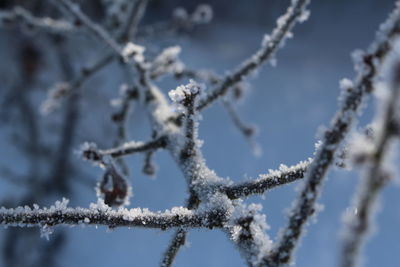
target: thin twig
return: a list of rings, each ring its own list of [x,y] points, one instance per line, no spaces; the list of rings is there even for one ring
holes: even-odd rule
[[[125,144],[120,147],[104,150],[100,150],[99,153],[103,156],[108,155],[112,157],[116,158],[136,153],[141,152],[143,152],[155,150],[161,148],[165,148],[166,144],[166,138],[163,136],[145,143],[141,142],[129,142]]]
[[[227,186],[223,186],[219,189],[223,192],[227,194],[230,199],[237,199],[256,194],[262,194],[269,190],[274,188],[280,186],[299,180],[303,178],[312,161],[308,159],[308,161],[301,162],[298,164],[290,167],[282,166],[279,170],[271,171],[267,174],[260,175],[257,179],[241,182],[231,185]]]

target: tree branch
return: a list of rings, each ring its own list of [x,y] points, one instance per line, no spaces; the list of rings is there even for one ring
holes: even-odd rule
[[[75,26],[67,21],[53,19],[49,17],[44,17],[42,18],[33,16],[29,11],[21,7],[16,7],[7,11],[0,11],[0,25],[5,27],[12,26],[17,23],[26,26],[30,30],[34,30],[35,28],[49,32],[58,34],[67,33],[77,29]]]
[[[165,136],[161,136],[163,137],[160,137],[145,143],[141,142],[129,142],[119,147],[105,150],[100,150],[98,151],[101,156],[104,156],[108,155],[114,158],[116,158],[136,153],[141,152],[145,152],[155,150],[166,147],[166,140]]]
[[[115,52],[119,55],[121,52],[121,48],[119,45],[102,27],[95,23],[93,23],[91,19],[81,11],[79,6],[75,4],[68,0],[53,0],[54,3],[59,9],[61,5],[63,11],[67,12],[76,18],[76,19],[96,36],[100,39]]]
[[[133,4],[132,5],[126,24],[125,24],[120,37],[118,38],[123,42],[127,42],[136,35],[137,29],[138,26],[144,14],[148,1],[149,0],[135,0]]]
[[[372,90],[372,84],[375,77],[384,57],[392,49],[392,40],[400,31],[400,12],[398,7],[384,25],[378,35],[376,40],[371,46],[368,53],[363,56],[362,66],[358,66],[358,74],[353,83],[345,89],[342,105],[340,107],[333,120],[329,129],[325,131],[324,137],[313,162],[307,171],[304,186],[299,195],[290,214],[288,224],[281,232],[281,234],[271,254],[263,260],[269,266],[277,266],[289,263],[292,257],[293,252],[303,231],[304,226],[308,220],[315,212],[315,204],[318,196],[321,190],[320,188],[329,168],[332,164],[336,152],[347,135],[359,111],[362,102],[366,94]]]
[[[293,0],[290,5],[285,14],[278,19],[277,26],[272,32],[271,37],[267,36],[264,39],[261,48],[254,54],[232,73],[227,75],[213,90],[209,92],[205,98],[199,101],[197,108],[197,110],[202,110],[207,107],[216,100],[227,93],[228,89],[242,81],[250,74],[264,63],[270,60],[288,37],[292,35],[290,32],[297,22],[303,22],[308,16],[308,11],[306,10],[309,0]]]
[[[356,265],[361,247],[371,226],[378,195],[390,178],[390,171],[386,167],[387,158],[389,153],[388,148],[390,143],[395,136],[395,132],[392,126],[392,124],[397,113],[398,103],[400,92],[400,64],[398,52],[391,55],[396,58],[396,62],[388,68],[394,78],[390,87],[390,91],[383,100],[381,99],[383,110],[377,111],[375,122],[371,124],[376,127],[376,135],[373,141],[373,147],[372,151],[365,151],[365,173],[360,181],[360,184],[354,198],[354,202],[348,213],[345,217],[345,226],[344,237],[341,255],[341,267],[351,267]],[[390,57],[389,55],[387,61]]]
[[[279,170],[270,171],[270,173],[260,175],[257,179],[241,182],[231,185],[227,186],[223,186],[219,189],[223,192],[231,199],[237,199],[248,196],[256,194],[262,194],[269,190],[273,188],[293,182],[303,178],[306,172],[312,161],[310,158],[308,161],[300,162],[299,164],[289,167],[282,165]]]
[[[102,225],[110,227],[134,227],[153,228],[165,230],[166,229],[179,227],[202,228],[217,228],[221,227],[225,219],[225,214],[219,210],[215,210],[204,212],[194,212],[182,207],[174,208],[170,211],[160,212],[151,212],[146,209],[122,209],[114,210],[102,203],[98,204],[92,204],[90,208],[70,208],[66,206],[68,202],[64,198],[63,202],[57,202],[53,207],[40,209],[36,206],[32,209],[26,206],[13,209],[0,208],[0,224],[7,226],[16,226],[20,227],[31,226],[37,226],[41,227],[45,226],[66,225]]]
[[[186,242],[187,230],[183,228],[180,228],[175,232],[167,249],[165,252],[160,266],[163,267],[167,267],[172,266],[172,265],[179,250],[185,243]],[[191,192],[190,196],[188,200],[187,207],[190,210],[197,209],[200,203],[200,202],[197,196],[194,192]]]

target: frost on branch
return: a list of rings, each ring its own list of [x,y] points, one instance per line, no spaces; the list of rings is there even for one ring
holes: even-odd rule
[[[12,9],[7,11],[0,11],[0,27],[4,27],[21,26],[25,31],[31,32],[37,30],[41,30],[46,31],[50,33],[55,33],[59,34],[68,33],[75,30],[76,26],[66,21],[60,20],[56,20],[49,17],[45,17],[41,18],[33,16],[29,11],[21,7],[16,7]]]
[[[390,84],[376,84],[377,89],[373,90],[379,101],[374,120],[371,124],[374,130],[374,139],[355,140],[356,144],[356,151],[359,164],[364,167],[362,171],[362,178],[356,194],[354,196],[353,202],[344,215],[344,219],[343,243],[341,257],[341,266],[346,267],[356,266],[358,260],[360,251],[365,240],[372,228],[373,218],[376,212],[377,199],[383,187],[390,179],[393,175],[390,158],[391,154],[390,148],[397,134],[393,127],[393,123],[397,123],[395,119],[399,116],[400,80],[400,73],[399,40],[397,39],[395,43],[395,48],[393,52],[388,55],[382,73],[385,81],[390,81]]]
[[[381,66],[382,60],[392,48],[392,42],[394,37],[399,33],[400,28],[400,12],[398,7],[393,14],[389,17],[385,32],[385,39],[379,33],[376,39],[371,46],[368,53],[364,55],[363,61],[364,67],[358,67],[359,72],[357,76],[353,81],[353,88],[349,89],[347,87],[343,99],[338,111],[332,121],[329,129],[325,131],[325,135],[313,161],[307,172],[304,185],[297,200],[295,201],[286,227],[282,229],[279,239],[274,247],[273,252],[265,259],[265,263],[273,265],[286,264],[290,262],[292,258],[294,250],[303,231],[305,225],[316,210],[316,200],[321,191],[320,188],[334,159],[336,153],[341,144],[346,137],[351,128],[366,94],[372,90],[372,84]],[[351,83],[345,82],[346,87]]]
[[[144,59],[143,54],[145,50],[145,49],[143,46],[137,45],[133,43],[130,42],[125,45],[125,46],[122,50],[122,55],[125,60],[128,61],[131,59],[138,63],[143,63]]]
[[[61,102],[64,98],[65,96],[69,94],[71,90],[71,86],[67,83],[63,82],[62,83],[58,83],[54,85],[54,87],[49,89],[47,99],[42,103],[41,108],[41,113],[45,115],[49,114],[50,113],[61,106]]]
[[[119,227],[133,227],[152,228],[165,230],[171,228],[181,227],[202,228],[208,228],[221,227],[224,220],[224,214],[217,210],[213,210],[205,212],[195,212],[182,207],[178,207],[162,212],[152,212],[147,209],[135,208],[130,209],[120,208],[117,210],[112,209],[101,200],[96,204],[91,204],[89,208],[71,208],[67,206],[68,200],[64,199],[62,202],[58,201],[52,206],[48,208],[40,208],[35,204],[33,209],[27,206],[23,207],[18,207],[14,209],[0,208],[0,225],[19,227],[33,227],[33,226],[49,228],[58,225],[69,225],[73,226],[84,225],[104,225],[112,228]]]
[[[234,184],[226,186],[221,187],[220,191],[221,190],[227,194],[230,199],[235,199],[244,197],[250,195],[258,194],[262,194],[268,190],[303,178],[306,171],[313,159],[308,159],[307,161],[303,161],[293,166],[288,167],[282,164],[278,170],[269,170],[268,174],[261,174],[257,179],[241,182]]]
[[[179,55],[181,51],[181,46],[173,46],[165,49],[153,60],[150,70],[150,78],[154,79],[154,80],[166,74],[178,74],[182,72],[184,68],[184,64],[179,60]]]
[[[239,66],[236,70],[229,74],[212,90],[208,93],[206,97],[199,102],[197,109],[201,110],[208,106],[220,97],[225,95],[227,93],[228,89],[241,82],[253,72],[257,70],[262,64],[269,61],[274,58],[276,52],[284,43],[286,39],[292,36],[291,31],[294,26],[297,22],[303,22],[305,17],[308,17],[303,14],[307,14],[306,8],[309,3],[309,0],[293,0],[284,15],[278,18],[276,27],[272,32],[271,36],[263,39],[260,49],[252,56]]]
[[[65,200],[48,209],[37,208],[0,209],[0,223],[7,225],[40,226],[44,236],[51,233],[54,225],[60,224],[79,225],[104,225],[111,228],[122,226],[155,228],[159,229],[178,228],[162,262],[162,266],[170,266],[186,238],[186,234],[190,229],[198,227],[219,228],[232,240],[249,266],[280,266],[289,264],[305,225],[318,208],[316,203],[324,179],[358,114],[365,95],[371,91],[382,60],[391,48],[400,26],[397,10],[382,28],[376,41],[367,52],[357,53],[356,69],[359,75],[353,80],[345,79],[340,82],[342,93],[339,110],[316,148],[315,158],[307,160],[291,167],[281,164],[278,170],[270,170],[254,179],[235,183],[220,176],[208,166],[201,150],[202,141],[198,137],[199,120],[203,109],[224,96],[224,104],[235,124],[247,138],[252,136],[255,131],[241,120],[232,105],[243,96],[245,80],[266,62],[276,65],[275,54],[291,36],[294,25],[303,22],[309,17],[308,0],[292,0],[285,14],[278,18],[276,26],[269,35],[264,36],[260,49],[230,73],[222,78],[211,71],[204,72],[186,69],[179,57],[181,50],[179,46],[167,47],[153,58],[146,58],[145,47],[136,44],[135,34],[148,0],[129,1],[125,0],[111,1],[103,0],[106,4],[105,21],[99,22],[92,14],[86,15],[72,0],[54,0],[55,5],[74,18],[74,22],[90,32],[102,46],[106,46],[111,50],[97,59],[95,63],[81,70],[78,77],[50,92],[45,111],[52,111],[64,96],[74,94],[88,78],[116,59],[120,60],[120,66],[126,75],[119,98],[112,102],[118,110],[111,115],[113,121],[118,127],[113,146],[108,149],[100,149],[94,144],[84,144],[81,152],[83,156],[104,170],[97,187],[98,203],[91,205],[89,209],[67,207]],[[190,194],[185,208],[176,207],[164,212],[151,212],[146,209],[131,209],[110,207],[126,205],[131,191],[126,178],[128,174],[121,167],[121,160],[126,156],[138,153],[145,153],[144,173],[153,174],[152,155],[159,149],[165,149],[170,153],[187,182],[187,190]],[[290,214],[288,223],[274,245],[266,232],[268,227],[260,206],[252,204],[244,205],[243,199],[304,178],[304,184]],[[149,25],[159,31],[171,29],[175,32],[192,29],[194,26],[210,22],[213,15],[209,5],[199,5],[192,14],[183,9],[176,9],[173,23]],[[133,100],[137,101],[139,107],[143,107],[150,122],[152,134],[146,141],[130,140],[126,128]],[[189,84],[180,86],[169,92],[172,104],[154,81],[168,75],[174,79],[189,78],[205,82],[213,89],[205,94],[203,86],[191,80]],[[370,162],[376,147],[374,142],[379,142],[385,124],[381,121],[373,126],[377,136],[354,145],[365,158],[361,163]],[[372,140],[374,145],[366,147],[364,143]],[[376,177],[386,177],[386,170]],[[391,121],[390,128],[395,128]]]
[[[232,241],[238,246],[241,253],[246,260],[249,266],[259,266],[263,258],[272,248],[272,241],[264,232],[269,229],[269,227],[266,222],[266,216],[260,214],[262,207],[261,205],[253,204],[247,206],[240,204],[235,210],[230,219],[231,227],[229,227]]]

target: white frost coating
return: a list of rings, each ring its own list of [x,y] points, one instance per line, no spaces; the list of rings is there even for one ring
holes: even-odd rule
[[[168,103],[167,99],[163,93],[156,87],[152,87],[151,92],[155,100],[147,104],[146,107],[149,114],[148,114],[154,126],[156,131],[158,132],[160,136],[165,135],[165,136],[174,135],[181,130],[175,124],[171,123],[166,123],[170,118],[175,116],[173,109]]]
[[[63,82],[59,82],[61,83],[57,83],[52,87],[48,90],[48,92],[47,97],[43,103],[41,104],[40,109],[41,114],[46,115],[47,115],[55,110],[60,107],[61,103],[59,102],[71,91],[71,87],[69,83]]]
[[[341,89],[344,90],[348,90],[354,87],[354,84],[352,80],[345,78],[341,80],[340,80],[339,84]]]
[[[318,140],[314,145],[315,151],[314,152],[314,156],[317,150],[318,151],[322,144],[323,144],[322,140]]]
[[[250,266],[257,266],[272,248],[272,241],[266,233],[266,231],[270,228],[266,222],[266,215],[258,213],[262,210],[262,205],[253,203],[247,206],[238,200],[238,204],[235,208],[227,224],[232,241],[238,246],[242,255],[250,264]],[[245,236],[251,238],[251,242],[248,242],[241,240],[241,236]],[[244,218],[252,218],[247,222],[241,222]]]
[[[205,86],[198,83],[193,80],[190,80],[189,84],[185,85],[178,86],[175,90],[171,90],[168,94],[172,101],[176,103],[179,103],[186,99],[187,97],[200,93],[204,87]]]
[[[130,225],[126,222],[132,222],[137,221],[131,226],[139,226],[151,223],[156,225],[168,227],[168,222],[177,218],[189,221],[194,216],[199,213],[182,207],[177,207],[161,212],[152,212],[147,209],[136,208],[128,209],[124,208],[112,209],[101,200],[96,203],[91,203],[89,208],[72,208],[68,207],[68,199],[63,199],[62,201],[58,201],[52,206],[48,208],[36,208],[32,209],[28,206],[22,207],[18,207],[14,209],[0,208],[0,224],[12,226],[24,227],[37,226],[41,226],[41,235],[47,238],[52,232],[52,228],[45,223],[49,221],[51,225],[66,224],[74,225],[85,224],[95,224],[112,225],[116,220],[122,223],[114,226]],[[205,220],[204,225],[209,223]],[[208,212],[209,210],[204,211]]]
[[[54,230],[51,226],[45,225],[40,228],[40,236],[41,238],[45,238],[48,242],[50,240],[50,236],[54,231]]]
[[[374,145],[371,141],[369,137],[364,134],[354,131],[351,136],[348,143],[349,143],[348,155],[350,162],[356,165],[364,163],[374,150]]]
[[[351,54],[352,62],[353,60],[354,70],[357,72],[363,73],[366,71],[366,67],[364,63],[364,59],[365,53],[364,51],[360,49],[355,49]]]
[[[121,107],[124,101],[124,99],[128,97],[130,88],[128,84],[124,83],[120,85],[119,93],[119,97],[114,99],[111,99],[110,101],[110,105],[115,108],[117,108]]]
[[[311,12],[309,11],[310,10],[304,9],[298,19],[298,21],[301,23],[305,23],[303,22],[307,21],[310,16]]]
[[[271,37],[265,36],[261,43],[261,47],[251,56],[242,63],[239,66],[233,73],[228,73],[218,86],[212,91],[208,93],[206,98],[199,102],[199,110],[203,109],[208,106],[220,97],[226,95],[230,87],[231,87],[243,81],[243,80],[257,71],[263,63],[269,62],[275,55],[276,51],[284,45],[286,39],[292,36],[291,31],[301,15],[309,3],[309,0],[294,0],[284,15],[277,19],[277,25],[272,32]]]
[[[267,179],[269,179],[272,177],[280,177],[284,176],[285,173],[287,173],[299,170],[300,169],[304,169],[308,167],[311,163],[313,159],[311,158],[306,159],[308,160],[302,161],[301,161],[297,164],[289,167],[283,164],[280,165],[278,170],[269,169],[267,174],[263,174],[259,175],[257,179],[255,181]]]
[[[61,20],[55,20],[49,17],[45,17],[41,18],[35,17],[27,10],[18,6],[8,11],[0,11],[0,27],[5,27],[12,26],[16,22],[22,25],[24,30],[30,31],[38,29],[48,31],[54,33],[65,33],[76,29],[71,23]]]
[[[394,82],[390,85],[377,82],[374,94],[377,98],[378,102],[374,120],[371,125],[374,134],[372,138],[364,134],[354,133],[352,139],[351,148],[353,161],[359,164],[364,164],[359,186],[356,193],[353,197],[353,202],[343,215],[343,220],[344,228],[341,233],[343,241],[342,258],[342,266],[354,266],[358,259],[358,255],[362,245],[366,238],[374,230],[373,219],[377,211],[378,197],[383,187],[392,175],[392,170],[396,168],[392,164],[391,156],[393,156],[392,151],[388,148],[388,144],[393,136],[390,132],[390,124],[397,106],[398,112],[399,88],[399,80],[398,79],[387,79]],[[394,51],[388,55],[383,68],[383,76],[397,76],[399,73],[392,73],[399,70],[399,59],[397,47],[394,45]]]
[[[181,47],[179,46],[173,46],[165,49],[156,57],[152,63],[150,72],[153,76],[157,77],[163,75],[161,74],[170,73],[181,73],[183,70],[185,66],[179,58],[179,55],[181,51]]]
[[[185,107],[187,100],[192,99],[194,100],[193,105],[194,107],[197,106],[198,99],[201,98],[204,92],[205,88],[205,84],[200,84],[191,79],[189,84],[179,86],[174,90],[169,91],[168,95],[173,102],[173,107],[176,112],[180,113],[184,113],[187,108]],[[197,121],[201,118],[198,113],[197,113],[192,116],[195,122],[197,129]]]
[[[269,34],[265,34],[263,38],[262,43],[261,43],[263,47],[266,47],[271,45],[271,36]]]
[[[130,42],[126,44],[122,50],[122,55],[127,62],[130,58],[133,58],[135,62],[139,63],[143,63],[144,61],[144,56],[143,54],[145,50],[145,47]]]

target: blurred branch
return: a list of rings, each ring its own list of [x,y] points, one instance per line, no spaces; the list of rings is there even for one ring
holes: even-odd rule
[[[347,135],[359,111],[361,105],[366,94],[372,91],[372,84],[383,59],[392,48],[392,40],[400,33],[400,11],[398,5],[394,12],[384,24],[385,25],[377,35],[376,41],[372,43],[368,53],[364,54],[361,62],[362,66],[357,66],[358,74],[353,83],[346,88],[344,94],[343,101],[331,123],[330,129],[326,129],[322,142],[314,159],[306,174],[304,186],[295,202],[292,210],[290,214],[288,224],[283,229],[279,238],[274,247],[273,251],[264,260],[265,264],[275,266],[289,263],[292,257],[294,249],[296,246],[306,223],[315,212],[315,205],[317,198],[321,191],[320,188],[329,168],[332,164],[336,152]]]
[[[131,41],[131,40],[136,34],[138,26],[144,14],[147,5],[149,0],[135,0],[132,4],[131,10],[128,17],[125,25],[121,35],[119,38],[121,42],[126,42]]]
[[[24,26],[29,30],[33,30],[38,29],[58,34],[67,33],[71,32],[77,29],[77,27],[67,21],[62,20],[58,20],[47,17],[40,18],[34,16],[27,10],[21,7],[16,7],[12,9],[5,11],[0,11],[0,26],[8,27],[16,24]]]
[[[390,56],[396,58],[396,62],[388,68],[393,79],[390,85],[389,92],[381,101],[381,106],[382,110],[377,111],[376,118],[372,125],[378,126],[377,133],[371,145],[373,146],[372,151],[365,151],[364,161],[365,173],[360,181],[358,189],[354,196],[354,202],[345,216],[345,223],[344,240],[341,252],[341,266],[346,267],[351,267],[356,265],[361,247],[371,226],[378,195],[391,177],[391,172],[388,168],[389,145],[393,138],[397,136],[393,128],[393,122],[395,117],[398,113],[398,105],[400,93],[400,64],[398,50],[386,57],[387,61],[391,60]],[[397,39],[397,45],[399,44]]]

